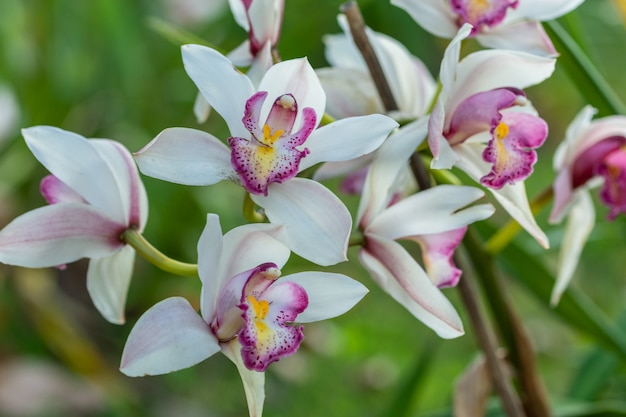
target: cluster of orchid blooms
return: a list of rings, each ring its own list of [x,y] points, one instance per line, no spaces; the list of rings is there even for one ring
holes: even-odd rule
[[[226,122],[231,136],[220,139],[204,131],[180,127],[166,129],[134,155],[117,141],[87,138],[54,127],[38,126],[22,130],[28,148],[51,174],[41,181],[41,191],[48,205],[19,216],[0,231],[0,262],[32,268],[61,266],[88,257],[87,288],[95,306],[107,321],[121,324],[136,252],[148,252],[141,242],[148,215],[148,199],[139,173],[178,184],[205,186],[227,179],[243,186],[252,214],[261,220],[222,233],[218,214],[209,214],[198,244],[197,266],[170,261],[164,268],[179,274],[197,274],[201,280],[200,315],[184,297],[165,298],[141,316],[130,333],[121,359],[121,371],[130,376],[163,374],[191,366],[220,351],[236,364],[244,384],[250,415],[261,416],[264,394],[264,372],[271,363],[295,352],[303,339],[303,323],[332,318],[350,310],[368,291],[355,279],[333,272],[303,272],[280,277],[291,252],[323,267],[346,261],[349,242],[360,244],[359,259],[375,281],[407,310],[444,339],[463,335],[462,319],[440,289],[456,285],[461,274],[452,257],[470,224],[490,217],[496,209],[490,204],[473,204],[489,190],[499,205],[546,249],[549,241],[534,219],[523,185],[537,159],[536,149],[547,139],[548,127],[522,91],[552,76],[557,54],[540,22],[568,13],[584,0],[391,0],[428,31],[451,40],[442,58],[438,85],[421,61],[393,38],[365,29],[398,107],[387,112],[343,15],[338,20],[345,33],[325,37],[328,68],[313,69],[306,58],[278,61],[276,51],[285,0],[230,0],[232,14],[250,36],[242,45],[226,56],[206,46],[182,46],[183,65],[200,92],[194,110],[201,121],[214,109]],[[614,116],[593,120],[594,109],[586,106],[572,122],[555,155],[554,205],[550,219],[553,223],[568,218],[557,283],[551,300],[556,303],[574,272],[582,247],[595,222],[589,189],[601,184],[600,199],[609,209],[609,220],[626,211],[626,116]],[[417,192],[409,160],[418,150],[433,170],[459,168],[477,184],[469,185],[440,184]],[[361,194],[354,230],[352,216],[339,197],[318,181],[343,175],[342,191]],[[462,41],[473,37],[488,48],[460,58]],[[398,241],[413,240],[421,246],[422,259],[418,262]]]

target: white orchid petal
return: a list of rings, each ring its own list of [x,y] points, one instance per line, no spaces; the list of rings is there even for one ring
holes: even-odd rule
[[[457,77],[457,69],[458,67],[462,41],[470,35],[472,29],[472,25],[465,23],[458,31],[445,50],[440,69],[440,80],[442,84],[442,92],[448,93],[452,87]]]
[[[244,1],[240,0],[228,0],[231,11],[235,20],[240,27],[247,31],[249,30],[249,24],[245,6]]]
[[[359,224],[369,224],[373,218],[388,205],[392,187],[409,158],[425,138],[428,118],[421,118],[401,128],[392,134],[378,150],[370,167],[365,183],[357,217]]]
[[[423,270],[401,245],[396,242],[380,237],[367,235],[367,247],[363,248],[359,253],[362,265],[371,273],[372,277],[381,287],[414,316],[436,332],[440,337],[448,339],[458,337],[464,334],[462,322],[458,314],[451,303],[431,281]]]
[[[505,49],[522,51],[537,55],[549,57],[557,55],[555,48],[539,21],[521,21],[496,27],[489,31],[478,34],[476,39],[484,46],[495,49]]]
[[[196,117],[196,121],[200,124],[206,122],[210,115],[211,107],[202,94],[199,91],[195,99],[193,107],[193,112]]]
[[[198,274],[203,286],[201,294],[201,313],[206,322],[211,322],[216,310],[219,293],[225,282],[230,277],[223,277],[218,275],[218,271],[221,260],[223,248],[223,237],[219,217],[215,214],[207,214],[207,222],[198,242],[197,248],[198,254]]]
[[[245,367],[240,353],[241,345],[236,338],[234,340],[222,344],[222,353],[226,356],[236,365],[243,383],[249,411],[250,417],[262,417],[263,405],[265,397],[265,373],[250,370]]]
[[[522,89],[539,83],[550,77],[554,70],[556,61],[554,58],[543,57],[519,51],[501,50],[483,50],[471,54],[464,58],[458,65],[456,69],[456,78],[453,86],[449,92],[450,99],[446,106],[446,119],[448,120],[458,105],[465,99],[476,93],[504,87],[512,87]]]
[[[297,102],[299,113],[294,123],[295,131],[299,128],[302,122],[302,109],[306,107],[312,108],[317,116],[317,120],[316,125],[318,125],[324,113],[326,99],[324,91],[320,82],[314,70],[306,58],[300,58],[280,62],[269,68],[260,83],[258,90],[268,92],[268,98],[264,104],[260,116],[261,121],[266,120],[268,114],[276,99],[285,94],[292,94]]]
[[[365,232],[383,236],[392,240],[410,236],[440,233],[458,229],[476,221],[483,220],[493,214],[494,208],[490,205],[480,205],[462,209],[485,195],[484,192],[476,187],[447,185],[442,185],[421,191],[394,204],[377,216]]]
[[[301,272],[280,278],[281,281],[288,281],[296,283],[304,288],[308,296],[308,307],[296,317],[297,323],[305,323],[323,320],[335,317],[345,313],[355,305],[367,294],[368,290],[365,286],[349,277],[342,274],[319,272]]]
[[[243,137],[248,137],[249,133],[241,121],[244,115],[245,103],[255,92],[252,83],[246,75],[237,70],[229,60],[218,52],[208,47],[197,45],[182,45],[183,61],[186,71],[210,105],[220,114],[227,124],[232,136]]]
[[[357,70],[349,68],[339,68],[329,67],[316,70],[321,83],[327,95],[326,112],[338,120],[350,117],[378,113],[384,113],[384,108],[370,76],[361,70]]]
[[[56,266],[72,262],[84,257],[93,258],[109,256],[123,246],[118,236],[124,227],[105,216],[101,212],[90,206],[84,204],[68,203],[61,203],[39,208],[26,213],[16,218],[0,232],[0,262],[7,264],[34,268]]]
[[[118,252],[108,257],[92,259],[89,263],[87,274],[87,289],[95,306],[105,319],[114,324],[123,324],[125,320],[124,312],[128,290],[132,276],[135,257],[135,252],[133,248],[129,246],[125,246]]]
[[[559,301],[574,273],[580,257],[582,250],[595,223],[595,210],[590,196],[587,190],[583,188],[577,192],[569,213],[566,229],[562,241],[562,247],[559,256],[559,270],[556,283],[553,289],[551,297],[551,303],[554,307]]]
[[[143,148],[135,154],[135,159],[142,173],[151,177],[185,185],[210,185],[236,176],[230,162],[230,151],[227,146],[208,133],[198,130],[186,128],[169,128],[164,130],[154,139]]]
[[[445,38],[452,38],[457,31],[456,16],[451,10],[447,2],[440,1],[391,0],[391,4],[403,9],[421,26],[429,32],[437,36]]]
[[[398,126],[397,122],[386,116],[378,114],[347,118],[329,124],[320,128],[313,132],[304,145],[311,153],[301,160],[299,170],[301,171],[320,162],[343,161],[354,159],[374,151],[382,144],[392,130]]]
[[[584,0],[525,0],[520,2],[517,8],[510,11],[516,16],[522,16],[529,19],[544,21],[551,20],[561,16],[573,10],[581,4],[582,4]]]
[[[120,199],[125,190],[119,190],[114,174],[110,167],[90,141],[75,133],[48,126],[37,126],[21,130],[29,148],[37,159],[54,175],[77,192],[89,203],[121,223],[125,223],[127,214]]]
[[[282,184],[277,183],[271,184],[268,197],[252,195],[253,201],[264,209],[267,216],[273,224],[284,224],[291,250],[304,258],[322,266],[332,265],[346,260],[347,246],[352,223],[350,213],[342,202],[330,191],[322,185],[314,181],[302,178],[294,178]]]
[[[120,370],[125,374],[129,376],[159,375],[190,367],[208,358],[220,350],[218,342],[206,323],[196,312],[186,299],[179,297],[173,297],[164,300],[155,305],[143,314],[136,323],[130,333],[122,354]]]

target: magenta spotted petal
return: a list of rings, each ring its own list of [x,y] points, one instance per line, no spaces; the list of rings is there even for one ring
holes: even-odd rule
[[[500,189],[506,184],[513,184],[526,178],[532,173],[534,164],[538,158],[534,150],[542,145],[547,136],[548,128],[544,120],[531,114],[510,112],[503,115],[502,119],[498,125],[492,129],[492,137],[483,153],[483,159],[493,164],[490,172],[479,180],[482,185],[496,189]]]
[[[626,213],[626,149],[619,148],[606,156],[598,168],[598,174],[604,177],[605,181],[600,192],[600,197],[603,203],[607,205],[610,209],[607,219],[612,220],[621,213]]]
[[[432,282],[439,288],[446,288],[456,286],[461,275],[462,271],[456,267],[453,259],[455,251],[461,242],[467,230],[466,226],[461,228],[439,233],[421,235],[411,238],[419,243],[422,251],[422,256],[427,273]]]
[[[255,94],[246,102],[245,114],[242,120],[246,128],[252,135],[251,139],[235,137],[228,138],[228,142],[232,149],[231,162],[243,185],[249,193],[267,196],[269,183],[279,183],[292,178],[297,174],[301,159],[309,153],[307,147],[302,150],[295,149],[304,143],[316,126],[316,113],[311,107],[302,109],[302,125],[298,131],[292,133],[298,111],[296,99],[290,94],[281,95],[274,102],[265,123],[262,126],[259,122],[262,107],[268,93],[263,91]]]
[[[247,295],[240,306],[245,323],[239,334],[239,340],[242,346],[241,353],[245,365],[249,370],[265,371],[269,365],[283,357],[293,354],[298,348],[303,338],[303,326],[292,324],[298,314],[302,313],[308,305],[308,295],[300,285],[287,281],[286,282],[274,283],[261,293],[257,295],[251,294]]]
[[[458,15],[458,23],[459,27],[465,23],[469,23],[473,25],[472,35],[498,25],[503,21],[509,8],[516,8],[518,5],[518,0],[451,0],[450,2],[453,12]]]

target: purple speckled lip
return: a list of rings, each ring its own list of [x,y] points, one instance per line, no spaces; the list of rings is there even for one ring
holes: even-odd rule
[[[297,102],[292,94],[285,94],[276,98],[264,124],[259,123],[261,109],[267,97],[267,92],[262,91],[253,95],[246,103],[244,116],[242,120],[246,128],[252,135],[251,139],[236,137],[229,137],[228,142],[232,149],[231,162],[234,169],[247,191],[254,194],[267,195],[269,184],[276,182],[280,183],[294,177],[298,172],[300,160],[309,153],[308,149],[299,150],[295,148],[304,143],[315,128],[317,118],[314,110],[309,107],[302,109],[302,125],[298,131],[292,133],[298,110]]]
[[[471,35],[475,35],[477,33],[500,24],[504,19],[509,8],[516,8],[518,4],[518,0],[451,0],[450,2],[453,12],[458,15],[458,21],[459,27],[466,23],[470,23],[473,27]]]

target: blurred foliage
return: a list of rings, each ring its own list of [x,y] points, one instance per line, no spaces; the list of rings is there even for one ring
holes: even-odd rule
[[[183,126],[205,129],[220,137],[226,137],[225,123],[214,113],[206,124],[198,126],[191,111],[197,90],[182,68],[178,43],[187,34],[228,51],[244,40],[245,32],[235,24],[225,4],[217,1],[149,0],[1,0],[0,9],[0,85],[12,90],[20,109],[20,119],[0,145],[0,225],[44,203],[37,186],[45,171],[31,156],[20,137],[18,128],[41,124],[57,126],[90,137],[108,137],[119,141],[136,151],[166,127]],[[126,325],[114,326],[105,322],[92,307],[84,287],[85,263],[79,262],[63,270],[27,270],[0,266],[0,415],[185,416],[246,416],[246,404],[238,374],[230,362],[219,354],[193,368],[160,377],[129,379],[116,370],[126,337],[136,319],[155,302],[172,295],[181,295],[198,305],[198,280],[171,276],[138,259],[128,301]],[[331,321],[307,326],[305,343],[299,353],[272,366],[267,376],[266,416],[350,416],[449,415],[454,382],[478,353],[471,332],[458,340],[442,341],[377,288],[359,265],[352,249],[349,263],[332,268],[362,280],[372,292],[350,313]],[[540,370],[558,415],[624,415],[624,402],[610,403],[626,398],[625,362],[549,309],[547,296],[543,301],[519,284],[510,270],[505,284],[536,344]],[[144,235],[168,255],[192,263],[196,256],[196,244],[208,212],[219,213],[224,231],[243,223],[241,189],[229,183],[203,188],[185,187],[144,178],[150,201],[150,218]],[[623,268],[625,225],[623,217],[610,224],[603,221],[604,207],[598,207],[599,219],[572,285],[597,304],[612,326],[623,311],[626,279]],[[625,24],[612,1],[590,0],[562,21],[621,99],[626,99],[623,58],[626,53]],[[287,0],[279,51],[284,59],[306,55],[315,67],[325,66],[322,36],[340,31],[335,19],[342,0]],[[553,78],[527,92],[540,113],[550,124],[551,132],[534,175],[527,182],[531,197],[552,182],[551,156],[570,120],[585,103],[582,96],[559,65]],[[422,30],[405,13],[382,0],[364,0],[359,3],[370,27],[399,39],[436,74],[446,40],[436,39]],[[7,406],[5,393],[17,378],[7,370],[26,369],[30,360],[49,363],[56,373],[74,382],[71,389],[92,400],[87,405],[60,401],[66,393],[21,392],[31,414],[21,414]],[[545,254],[527,235],[517,236],[516,243],[553,273],[562,229],[547,226],[553,248]],[[177,29],[176,36],[155,28],[155,22],[165,22]],[[311,266],[296,258],[283,273]],[[445,292],[459,306],[455,290]],[[540,224],[547,225],[545,211],[539,215]],[[357,199],[346,199],[354,212]],[[494,218],[497,225],[506,219],[502,215]],[[489,415],[499,413],[496,403]]]

